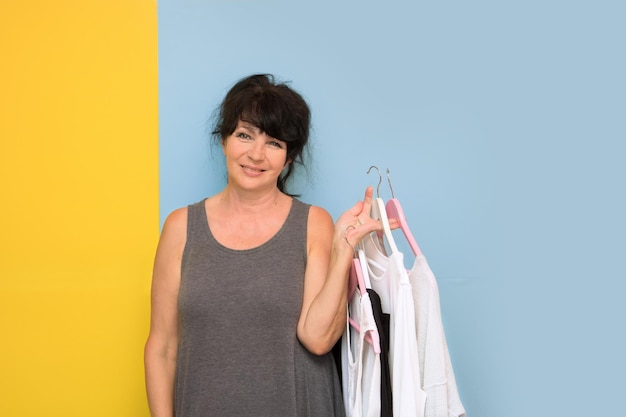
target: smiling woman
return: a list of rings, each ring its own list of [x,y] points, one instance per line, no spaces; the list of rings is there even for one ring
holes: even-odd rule
[[[272,75],[255,75],[246,78],[237,83],[229,92],[225,98],[216,115],[216,125],[213,131],[213,137],[216,142],[223,144],[224,140],[233,133],[237,127],[244,126],[256,133],[263,133],[286,144],[286,153],[288,165],[277,181],[278,188],[282,192],[286,192],[286,185],[298,165],[304,165],[304,152],[308,144],[311,118],[310,109],[300,94],[293,90],[285,83],[276,83]]]
[[[149,403],[153,416],[306,416],[344,416],[344,406],[332,348],[342,334],[346,321],[347,277],[353,254],[352,245],[381,226],[369,216],[373,191],[368,187],[364,199],[339,217],[335,226],[327,210],[300,201],[286,191],[286,185],[296,163],[300,164],[309,136],[310,110],[299,93],[268,75],[253,75],[238,82],[227,94],[218,112],[214,138],[223,148],[229,180],[221,192],[171,213],[165,223],[157,251],[153,276],[151,329],[145,352],[146,374]]]
[[[239,121],[234,132],[222,141],[223,150],[226,158],[226,163],[229,176],[227,182],[232,183],[237,182],[242,173],[244,178],[260,178],[269,188],[277,185],[280,174],[291,161],[287,159],[287,143],[270,136],[259,128],[247,122]],[[258,188],[257,182],[251,184],[254,188]],[[239,185],[244,186],[240,181]]]

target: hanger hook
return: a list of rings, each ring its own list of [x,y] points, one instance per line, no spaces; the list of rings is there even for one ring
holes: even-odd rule
[[[392,185],[390,178],[390,171],[387,167],[387,171],[386,169],[388,183],[391,191],[392,199],[395,198],[395,197]]]
[[[377,187],[377,198],[380,198],[380,186],[382,182],[382,176],[378,167],[377,167],[373,165],[368,169],[367,174],[369,174],[372,168],[374,168],[378,171],[379,177],[379,181]]]

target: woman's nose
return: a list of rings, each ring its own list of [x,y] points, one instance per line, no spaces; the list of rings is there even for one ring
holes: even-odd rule
[[[263,145],[262,141],[255,141],[252,145],[248,152],[248,157],[253,161],[261,161],[264,159],[265,155],[265,148]]]

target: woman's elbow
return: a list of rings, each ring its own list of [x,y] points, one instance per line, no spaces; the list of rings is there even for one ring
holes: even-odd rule
[[[301,344],[311,353],[318,356],[321,356],[330,352],[341,336],[341,333],[333,332],[327,334],[323,336],[312,337],[308,335],[303,331],[298,331],[298,338]]]
[[[151,363],[160,361],[175,362],[177,351],[177,344],[173,341],[167,341],[154,337],[149,337],[144,346],[144,362],[147,367]]]
[[[302,342],[302,343],[309,352],[315,355],[320,356],[327,354],[332,349],[333,345],[328,346],[330,345],[323,343],[306,343]]]

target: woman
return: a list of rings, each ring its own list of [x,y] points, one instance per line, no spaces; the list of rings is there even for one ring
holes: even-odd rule
[[[310,129],[310,111],[304,99],[286,84],[276,83],[271,75],[254,75],[241,80],[229,91],[220,107],[214,135],[223,149],[228,176],[227,185],[219,194],[170,213],[164,225],[156,254],[153,274],[151,327],[145,350],[146,383],[151,416],[339,416],[344,414],[340,387],[331,350],[343,332],[346,321],[347,278],[355,244],[368,234],[382,227],[369,216],[373,189],[367,188],[364,200],[342,214],[335,225],[325,209],[305,204],[286,192],[286,184],[296,164],[301,164]]]

